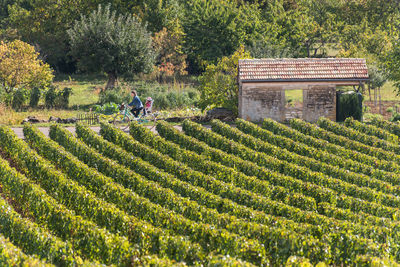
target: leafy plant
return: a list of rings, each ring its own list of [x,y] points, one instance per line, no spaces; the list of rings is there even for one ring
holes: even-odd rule
[[[62,108],[64,109],[68,108],[69,102],[69,98],[72,93],[72,88],[70,88],[66,87],[61,90],[56,86],[53,85],[46,91],[45,96],[45,104],[46,108],[53,108],[58,109]]]
[[[129,103],[131,100],[130,92],[126,89],[122,87],[118,86],[111,89],[101,91],[99,101],[100,105],[103,105],[109,103],[117,103],[115,104]]]
[[[120,111],[117,104],[110,102],[112,103],[107,103],[103,105],[95,105],[94,108],[95,108],[94,111],[101,114],[108,115],[114,114]]]
[[[78,61],[78,67],[82,70],[92,72],[106,72],[108,76],[108,82],[105,89],[113,88],[119,76],[124,75],[130,76],[137,73],[151,71],[155,55],[152,46],[151,34],[146,29],[138,20],[134,15],[117,15],[116,11],[111,11],[111,6],[110,4],[105,7],[100,6],[88,16],[82,16],[80,20],[75,22],[72,28],[67,31],[70,38],[71,49],[71,53]]]
[[[8,43],[1,41],[0,44],[0,82],[7,93],[11,93],[16,88],[22,88],[45,87],[49,85],[54,77],[49,65],[39,59],[39,54],[35,51],[34,47],[20,40],[16,40]]]
[[[41,90],[37,87],[33,87],[31,91],[30,98],[29,106],[33,108],[37,107],[42,93],[41,94]]]
[[[28,98],[27,93],[28,93],[26,89],[24,88],[18,88],[13,91],[12,104],[12,108],[16,110],[21,110],[23,106],[26,102]]]
[[[216,107],[224,107],[231,110],[237,115],[238,109],[238,95],[237,72],[239,59],[243,59],[250,58],[249,53],[245,52],[244,48],[242,45],[231,57],[224,57],[219,61],[217,65],[208,65],[204,73],[200,78],[200,82],[201,84],[199,88],[201,94],[199,103],[199,107],[203,109],[203,110]]]

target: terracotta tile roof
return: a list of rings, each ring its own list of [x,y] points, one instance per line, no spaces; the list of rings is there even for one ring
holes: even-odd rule
[[[326,58],[320,59],[302,58],[300,59],[245,59],[239,60],[239,81],[275,81],[320,80],[363,80],[368,79],[368,71],[365,59],[351,58]]]

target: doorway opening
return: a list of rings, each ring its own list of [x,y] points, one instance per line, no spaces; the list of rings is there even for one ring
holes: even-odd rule
[[[289,120],[293,118],[297,118],[302,119],[303,117],[303,90],[301,89],[291,89],[289,90],[285,90],[285,116],[286,120]]]

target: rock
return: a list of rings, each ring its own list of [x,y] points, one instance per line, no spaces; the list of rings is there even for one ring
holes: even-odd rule
[[[50,116],[49,120],[47,121],[50,122],[56,122],[60,119],[58,117]]]
[[[41,123],[46,121],[42,120],[41,120],[37,118],[34,116],[29,116],[23,120],[22,123],[22,124],[27,123]]]
[[[58,118],[57,121],[57,123],[69,124],[73,124],[77,122],[77,119],[75,118],[70,118],[64,119]]]
[[[207,118],[208,116],[209,120],[216,119],[227,121],[230,120],[234,120],[235,118],[235,117],[234,113],[230,110],[226,108],[215,108],[208,111],[207,112]]]

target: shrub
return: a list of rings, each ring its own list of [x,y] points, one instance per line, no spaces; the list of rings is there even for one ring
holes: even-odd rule
[[[46,108],[57,108],[55,109],[62,108],[68,108],[69,102],[69,98],[72,93],[72,89],[67,87],[63,88],[65,89],[59,90],[57,86],[52,85],[48,90],[45,95],[45,104]]]
[[[147,82],[137,82],[129,86],[137,91],[140,98],[144,104],[147,97],[152,97],[154,100],[154,108],[163,110],[164,109],[177,109],[185,107],[196,106],[199,100],[199,91],[192,87],[178,84],[171,86],[166,84],[162,84],[155,82],[151,83]],[[128,97],[128,104],[131,100],[130,95]]]
[[[12,99],[12,108],[16,110],[21,110],[27,99],[27,93],[26,89],[22,88],[19,88],[14,91]]]
[[[116,87],[111,89],[105,90],[100,93],[100,104],[103,105],[109,103],[115,103],[120,104],[124,102],[129,103],[131,99],[130,98],[130,94],[128,90],[124,89],[121,87]]]
[[[340,91],[337,94],[337,105],[336,120],[339,122],[345,121],[344,120],[349,117],[352,117],[357,120],[361,121],[362,119],[362,97],[360,93],[350,92],[344,93]]]
[[[40,101],[41,92],[39,88],[38,87],[34,87],[31,91],[30,97],[30,101],[29,106],[33,108],[37,107],[38,105],[39,99]]]
[[[116,113],[119,111],[118,105],[114,103],[107,103],[103,105],[96,105],[95,108],[95,112],[98,113],[102,114],[109,115]]]

